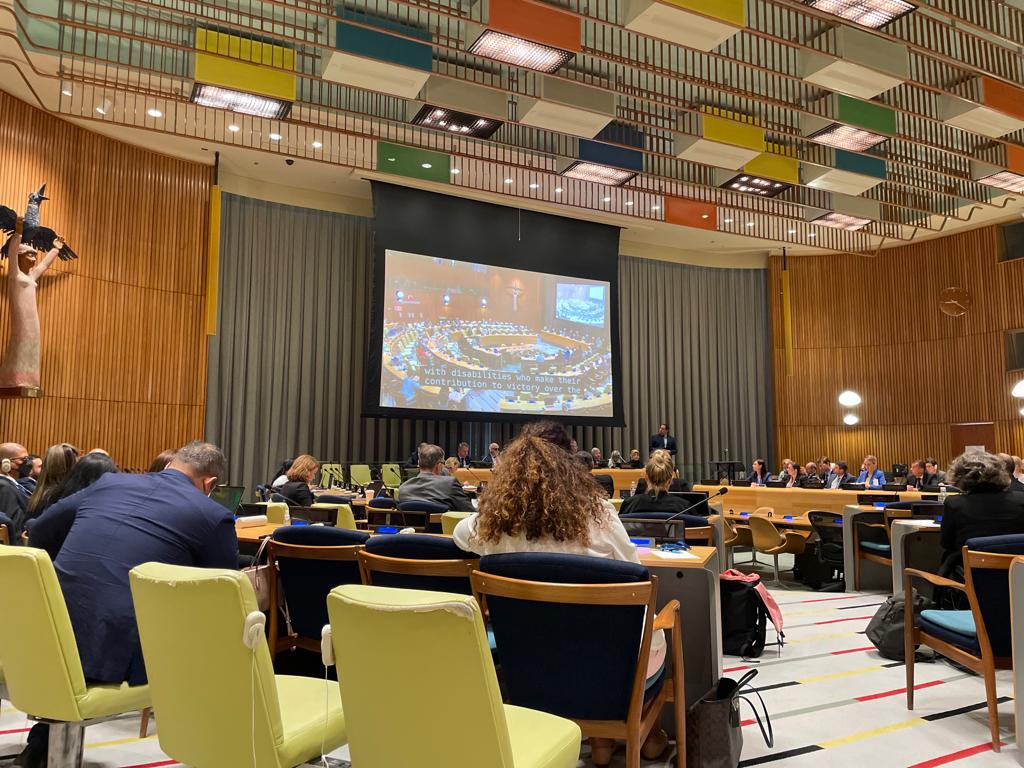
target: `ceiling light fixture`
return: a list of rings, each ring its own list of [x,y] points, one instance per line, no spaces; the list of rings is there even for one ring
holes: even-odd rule
[[[727,218],[723,220],[723,223],[728,224],[734,223],[732,218]]]
[[[538,189],[540,186],[540,184],[535,182],[529,184],[529,189],[534,190]]]
[[[849,426],[853,426],[859,423],[859,417],[852,413],[849,413],[843,416],[843,423]]]
[[[563,192],[563,188],[559,187],[558,187],[553,191],[557,194],[561,194]]]
[[[890,137],[860,128],[838,123],[833,123],[807,136],[811,140],[837,148],[858,152],[863,152],[886,141]]]
[[[282,135],[278,133],[270,133],[268,136],[269,140],[277,142],[282,140]]]
[[[589,182],[613,186],[620,186],[628,182],[637,175],[636,171],[612,167],[584,161],[574,161],[561,172],[563,176]]]
[[[1024,399],[1024,379],[1022,379],[1011,389],[1011,396],[1017,398]]]
[[[1013,193],[1024,194],[1024,175],[1004,170],[979,179],[979,183],[1004,190]]]
[[[469,48],[469,53],[503,62],[510,65],[548,73],[552,73],[563,67],[576,56],[573,52],[535,42],[491,29],[485,29]]]
[[[817,237],[817,233],[812,232],[807,235],[809,237],[807,238],[813,239]]]
[[[915,6],[903,0],[809,0],[808,5],[817,9],[870,28],[877,29],[913,11]]]
[[[432,167],[432,163],[428,163],[424,162],[426,163],[421,163],[421,167],[425,169],[431,169]]]
[[[452,168],[451,170],[451,174],[456,175],[460,174],[462,171],[458,168]]]
[[[147,109],[147,115],[152,118],[160,118],[164,115],[159,109],[153,108]]]
[[[240,131],[241,130],[240,126],[239,126],[235,124],[230,124],[226,127],[229,132],[236,133]]]
[[[318,141],[313,141],[311,145],[314,149],[319,149],[323,147],[322,142]]]
[[[814,223],[838,229],[850,231],[858,231],[872,223],[871,219],[846,214],[835,212],[830,212],[813,220]]]
[[[196,82],[193,88],[190,100],[200,106],[230,110],[234,112],[265,118],[283,119],[289,114],[292,106],[291,102]]]
[[[62,89],[61,94],[67,97],[71,97],[73,94],[71,90],[69,89]]]
[[[514,183],[514,179],[510,178],[506,178],[504,181],[505,185],[510,185]]]
[[[755,226],[755,222],[751,221],[750,221],[746,223],[746,227],[751,228]]]
[[[606,196],[602,198],[602,202],[606,203],[611,202],[612,197]]]
[[[444,130],[456,134],[486,139],[493,135],[502,125],[501,121],[490,119],[467,113],[428,104],[424,104],[411,121],[412,124]]]
[[[658,205],[652,205],[651,208],[652,211],[656,211],[660,210],[660,206]]]
[[[634,205],[634,201],[630,200],[629,201],[625,201],[624,204],[627,207],[631,207]]]
[[[847,407],[854,407],[862,403],[862,397],[856,392],[851,390],[844,390],[839,394],[837,399],[840,405]]]
[[[775,197],[790,189],[792,185],[747,174],[738,174],[719,186],[720,188],[767,197]]]
[[[787,229],[787,234],[791,235],[795,235],[797,231],[796,229],[789,229],[788,231]]]

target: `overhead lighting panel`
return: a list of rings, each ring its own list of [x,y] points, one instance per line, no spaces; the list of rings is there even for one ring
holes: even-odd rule
[[[583,181],[612,186],[620,186],[628,182],[637,175],[636,171],[608,166],[586,161],[571,161],[560,173],[563,176]]]
[[[223,109],[263,118],[286,118],[290,111],[292,103],[280,100],[206,84],[196,83],[193,87],[190,100],[199,106]]]
[[[551,74],[569,63],[581,49],[582,20],[578,15],[528,0],[488,0],[485,26],[470,22],[465,25],[465,42],[469,53],[503,62],[510,65]]]
[[[970,166],[972,179],[988,186],[1013,193],[1024,194],[1024,148],[1010,144],[988,158],[999,165],[972,159]]]
[[[1011,171],[1000,171],[978,179],[979,183],[998,188],[1010,192],[1024,194],[1024,175],[1019,174]]]
[[[514,66],[535,70],[546,73],[553,73],[573,60],[575,53],[492,30],[486,28],[469,49],[469,53],[496,60]]]
[[[189,100],[199,106],[223,109],[263,118],[284,118],[289,114],[295,95],[297,77],[290,70],[294,70],[294,51],[288,48],[198,27],[195,32],[194,83]]]
[[[872,148],[886,141],[890,137],[880,134],[874,133],[865,129],[838,123],[833,123],[811,134],[806,138],[837,148],[858,152],[862,152]]]
[[[801,126],[804,136],[814,141],[841,149],[860,152],[879,145],[898,132],[897,118],[894,110],[876,102],[862,100],[841,94],[834,94],[822,102],[823,115],[802,115]]]
[[[775,197],[790,189],[792,185],[777,181],[747,174],[739,174],[725,181],[720,187],[727,190],[759,195],[763,197]]]
[[[680,129],[686,132],[673,135],[674,152],[677,157],[699,163],[735,170],[741,169],[744,165],[766,150],[765,131],[758,126],[719,116],[697,113],[685,113],[680,120]]]
[[[835,212],[831,212],[813,220],[813,223],[831,227],[848,231],[858,231],[872,223],[871,219],[864,218]]]
[[[432,69],[432,38],[430,32],[410,24],[401,23],[362,12],[345,9],[341,13],[341,19],[331,27],[331,49],[323,52],[322,79],[349,86],[411,99],[416,97],[430,77]]]
[[[915,6],[903,0],[808,0],[808,5],[822,11],[873,29],[877,29],[913,11]]]
[[[493,135],[503,123],[499,121],[480,117],[474,115],[441,107],[424,104],[411,121],[412,124],[447,131],[454,134],[486,139]]]

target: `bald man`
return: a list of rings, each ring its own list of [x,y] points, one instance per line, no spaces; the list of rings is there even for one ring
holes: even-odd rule
[[[21,465],[28,457],[28,453],[24,446],[17,443],[9,442],[0,444],[0,524],[6,525],[12,542],[16,541],[20,534],[27,511],[28,491],[17,482]]]

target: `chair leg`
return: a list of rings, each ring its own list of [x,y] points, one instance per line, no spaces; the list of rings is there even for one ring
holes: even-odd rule
[[[626,741],[626,759],[625,764],[626,768],[641,768],[641,747],[639,734],[631,734]]]
[[[1000,738],[998,718],[996,681],[994,666],[990,664],[986,664],[984,670],[984,679],[986,692],[988,715],[992,747],[994,752],[1000,752]]]
[[[51,723],[49,729],[47,768],[81,768],[83,757],[83,741],[84,727],[79,723]]]
[[[613,739],[591,737],[589,740],[591,749],[591,759],[595,766],[601,768],[610,764],[614,752],[615,744]]]
[[[912,629],[905,627],[905,663],[907,710],[914,710],[914,673],[915,651],[913,640]]]
[[[148,729],[152,710],[150,707],[146,707],[142,712],[141,718],[139,739],[145,739],[148,735]]]

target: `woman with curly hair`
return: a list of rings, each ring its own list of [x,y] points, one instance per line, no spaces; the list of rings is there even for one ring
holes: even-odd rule
[[[1002,458],[986,452],[973,451],[965,453],[954,460],[947,473],[948,482],[960,489],[962,493],[949,496],[945,501],[941,526],[941,542],[947,562],[954,561],[959,562],[962,547],[969,538],[1014,534],[1024,534],[1024,495],[1007,491],[1010,485],[1010,477]]]

